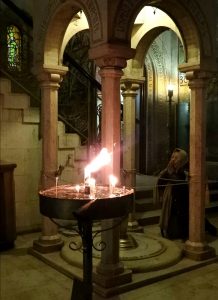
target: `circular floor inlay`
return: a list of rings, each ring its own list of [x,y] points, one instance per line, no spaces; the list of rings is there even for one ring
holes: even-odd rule
[[[135,248],[131,249],[120,249],[120,259],[123,260],[138,260],[146,258],[148,258],[160,255],[162,253],[166,250],[166,247],[163,242],[159,240],[152,237],[149,237],[145,235],[134,233],[134,239],[137,241],[135,242],[139,245]],[[93,242],[95,248],[99,248],[99,242],[101,242],[101,238],[100,237],[96,237],[96,238]],[[96,249],[93,249],[93,257],[98,258],[100,258],[101,254],[101,251],[97,251]],[[104,246],[107,248],[107,245]],[[105,250],[102,251],[106,251],[106,248]]]
[[[152,234],[148,235],[143,233],[130,233],[133,238],[137,241],[138,247],[129,249],[120,249],[120,259],[121,261],[127,269],[131,269],[134,273],[141,272],[145,272],[154,270],[158,270],[175,264],[181,259],[182,253],[181,249],[174,242]],[[61,251],[61,257],[67,262],[71,264],[76,267],[83,268],[83,251],[81,247],[81,237],[77,236],[72,238],[66,242],[64,246]],[[97,251],[92,247],[93,261],[93,266],[97,266],[101,258],[102,252]],[[93,243],[95,247],[101,240],[100,235],[95,238],[94,239]],[[75,246],[75,251],[69,248],[70,242],[74,244],[71,246]],[[109,249],[107,250],[112,251],[110,248],[111,245],[108,245]],[[102,251],[107,251],[106,249]]]

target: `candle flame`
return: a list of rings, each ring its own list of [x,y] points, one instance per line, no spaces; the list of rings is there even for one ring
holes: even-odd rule
[[[90,178],[89,181],[89,185],[95,187],[96,181],[94,178]]]
[[[115,187],[115,186],[118,181],[117,177],[113,176],[115,175],[110,175],[109,177],[109,181],[111,186]]]
[[[99,170],[104,166],[108,165],[111,161],[111,155],[106,148],[102,148],[102,149],[98,155],[90,162],[90,164],[85,167],[85,178],[90,177],[90,174]]]
[[[116,177],[113,175],[109,175],[109,192],[111,197],[113,195],[115,186],[118,181],[117,177]]]
[[[77,192],[78,194],[80,190],[80,186],[78,185],[76,185],[75,188]]]

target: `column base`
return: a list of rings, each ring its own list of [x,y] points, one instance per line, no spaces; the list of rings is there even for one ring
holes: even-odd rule
[[[143,233],[144,231],[143,227],[142,227],[139,225],[137,220],[130,220],[132,221],[128,221],[127,231],[130,232]]]
[[[55,236],[49,237],[51,236],[45,237],[43,236],[38,239],[39,240],[34,240],[33,243],[33,250],[35,250],[41,253],[49,253],[53,252],[58,251],[63,247],[64,243],[59,236]]]
[[[132,272],[131,270],[127,270],[125,269],[122,273],[118,274],[113,274],[107,275],[98,273],[95,268],[95,270],[93,272],[93,281],[95,284],[94,291],[97,293],[103,294],[107,292],[103,292],[104,289],[112,288],[116,286],[121,285],[128,283],[132,281]]]
[[[131,234],[127,234],[124,238],[120,238],[119,242],[120,244],[120,249],[134,249],[138,247],[138,245],[135,239]]]
[[[193,260],[199,261],[206,260],[212,258],[216,256],[216,252],[214,248],[211,247],[206,244],[202,243],[192,242],[188,240],[186,242],[183,250],[184,256]]]

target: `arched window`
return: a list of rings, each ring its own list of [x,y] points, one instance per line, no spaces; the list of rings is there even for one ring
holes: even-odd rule
[[[7,50],[8,68],[11,69],[21,70],[21,36],[20,31],[16,26],[12,25],[11,25],[7,27]]]

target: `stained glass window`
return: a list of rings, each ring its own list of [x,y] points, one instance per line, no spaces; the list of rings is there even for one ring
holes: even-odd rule
[[[8,62],[8,66],[9,68],[21,70],[21,35],[19,30],[16,26],[12,25],[11,25],[7,27],[7,44]]]

